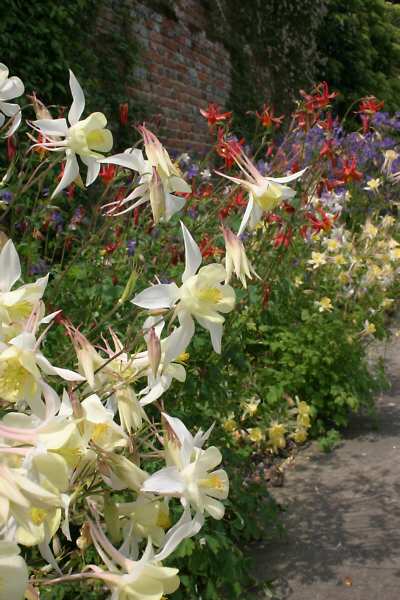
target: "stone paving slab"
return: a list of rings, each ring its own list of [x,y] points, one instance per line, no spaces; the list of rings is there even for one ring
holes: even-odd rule
[[[287,600],[400,600],[400,340],[395,338],[386,348],[385,359],[392,389],[377,400],[378,426],[369,418],[357,418],[345,436],[342,444],[330,454],[324,454],[314,445],[298,455],[292,467],[286,471],[285,485],[273,493],[278,502],[288,509],[283,518],[287,536],[275,542],[258,545],[256,552],[256,575],[259,580],[274,580],[274,598]]]

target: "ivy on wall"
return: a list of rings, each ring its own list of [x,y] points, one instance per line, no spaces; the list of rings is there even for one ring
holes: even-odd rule
[[[209,14],[210,35],[222,43],[230,52],[232,64],[232,88],[230,108],[234,109],[240,123],[252,123],[245,111],[258,109],[264,102],[274,104],[280,112],[291,109],[299,88],[309,86],[315,79],[319,58],[316,43],[316,35],[326,11],[326,0],[303,0],[297,3],[290,0],[253,0],[247,3],[240,0],[202,0]]]
[[[109,0],[70,0],[58,3],[53,0],[41,0],[33,3],[22,0],[9,0],[0,20],[0,60],[8,65],[12,74],[16,74],[23,79],[27,92],[35,90],[45,103],[68,105],[70,101],[68,82],[68,68],[72,69],[80,80],[87,95],[89,110],[101,110],[117,119],[119,102],[127,100],[126,87],[133,85],[133,71],[138,52],[134,37],[129,31],[129,3],[124,0],[113,2]],[[105,9],[112,15],[111,26],[101,27],[101,16]]]

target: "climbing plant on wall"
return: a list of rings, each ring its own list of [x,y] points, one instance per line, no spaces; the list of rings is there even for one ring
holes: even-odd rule
[[[126,100],[125,93],[126,87],[133,84],[132,75],[138,52],[134,36],[129,33],[130,17],[128,3],[123,0],[115,4],[104,0],[70,0],[58,3],[53,0],[42,0],[38,2],[27,2],[23,0],[9,0],[0,20],[0,55],[12,71],[24,80],[27,90],[40,90],[42,101],[65,105],[68,101],[68,76],[67,69],[71,68],[84,84],[87,95],[91,100],[89,108],[98,109],[98,105],[109,115],[116,115],[119,102]],[[107,10],[108,22],[103,27],[102,13]]]

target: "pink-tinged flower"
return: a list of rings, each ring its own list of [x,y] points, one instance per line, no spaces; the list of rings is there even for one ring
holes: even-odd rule
[[[172,215],[182,209],[186,200],[176,194],[181,193],[189,193],[192,189],[183,178],[177,166],[173,164],[166,149],[162,145],[158,138],[144,126],[138,128],[143,137],[147,161],[140,149],[128,149],[123,153],[115,155],[99,161],[101,163],[117,165],[136,171],[140,176],[138,184],[131,193],[122,200],[118,199],[103,206],[107,210],[107,214],[115,216],[123,214],[135,209],[146,202],[150,203],[155,225],[161,220],[168,221]],[[123,207],[128,204],[128,208]]]
[[[200,109],[200,112],[203,117],[206,118],[209,126],[211,128],[223,121],[230,119],[232,115],[232,111],[228,112],[221,112],[219,106],[214,103],[210,103],[206,109]]]
[[[304,169],[296,173],[283,177],[276,178],[263,176],[247,156],[241,148],[240,153],[235,154],[234,159],[237,164],[245,176],[245,180],[230,176],[220,172],[215,172],[241,186],[249,192],[249,200],[239,229],[238,236],[242,233],[247,225],[253,230],[261,219],[264,211],[270,211],[277,207],[280,203],[295,196],[296,192],[285,184],[295,180],[302,176],[307,169]]]
[[[242,242],[229,228],[222,226],[225,243],[226,251],[225,265],[226,271],[226,283],[230,282],[233,272],[235,272],[236,276],[241,282],[244,288],[247,288],[246,278],[252,279],[252,275],[258,276],[252,266],[249,262]]]

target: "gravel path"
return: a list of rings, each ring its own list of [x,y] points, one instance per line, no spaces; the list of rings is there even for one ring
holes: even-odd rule
[[[385,360],[392,389],[380,397],[377,403],[378,427],[368,418],[357,418],[345,436],[342,444],[330,454],[323,454],[314,445],[298,455],[293,466],[286,471],[285,487],[273,490],[277,501],[288,509],[283,518],[288,535],[274,543],[258,546],[256,552],[256,575],[261,580],[274,580],[274,598],[287,600],[400,600],[400,338],[396,338],[385,348]],[[270,597],[261,595],[257,598]]]

